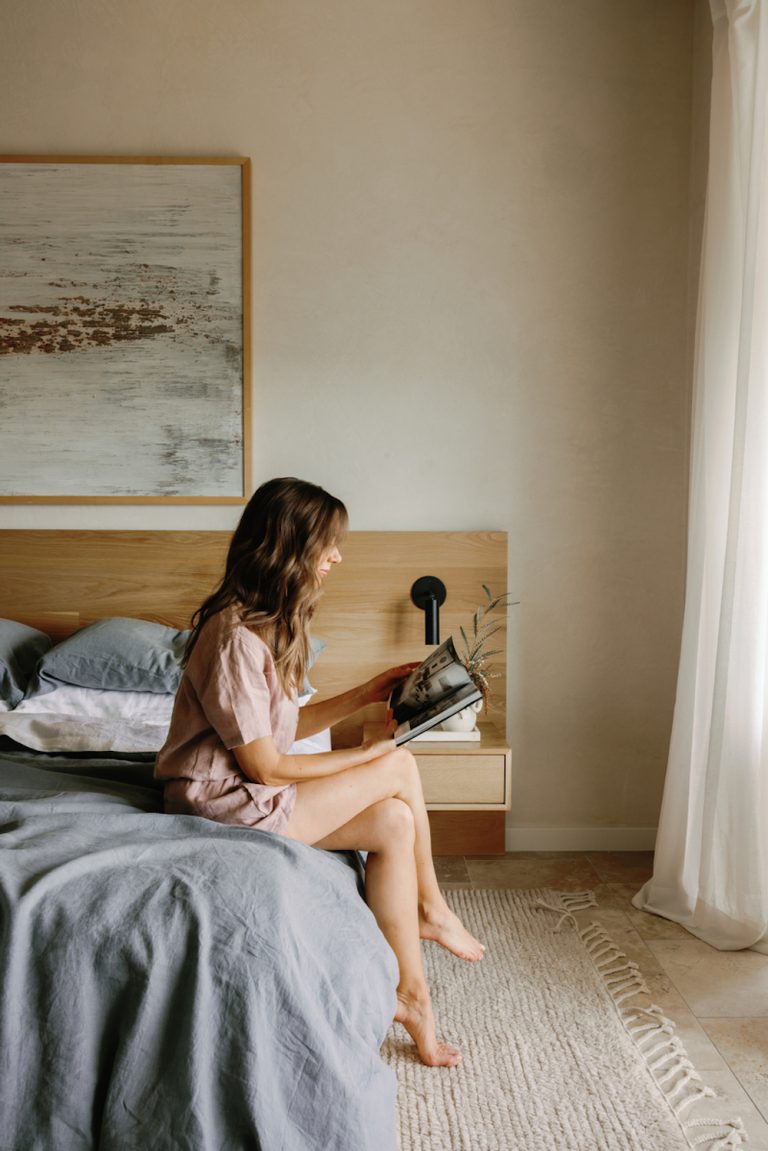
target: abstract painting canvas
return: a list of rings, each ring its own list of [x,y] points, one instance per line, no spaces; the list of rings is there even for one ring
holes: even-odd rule
[[[242,503],[249,495],[249,162],[245,159],[154,159],[115,157],[7,158],[0,163],[0,502]]]

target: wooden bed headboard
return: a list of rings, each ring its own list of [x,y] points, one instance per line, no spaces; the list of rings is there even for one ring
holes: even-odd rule
[[[56,639],[98,619],[111,616],[136,616],[178,627],[188,627],[192,613],[220,579],[231,532],[141,531],[0,530],[0,616],[37,626]],[[507,535],[502,532],[350,532],[343,545],[343,561],[330,575],[312,629],[328,646],[311,674],[312,683],[326,695],[343,690],[386,667],[425,656],[423,613],[410,602],[410,587],[419,576],[435,575],[446,585],[447,599],[440,611],[441,639],[453,634],[458,639],[460,625],[471,626],[472,612],[484,600],[483,583],[497,595],[507,590]],[[504,629],[493,638],[501,653],[494,661],[495,680],[490,715],[499,726],[505,727],[506,642]]]

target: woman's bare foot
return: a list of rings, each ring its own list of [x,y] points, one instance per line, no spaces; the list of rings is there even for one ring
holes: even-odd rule
[[[415,1043],[421,1061],[426,1065],[436,1067],[440,1066],[453,1067],[460,1063],[461,1057],[457,1049],[437,1039],[434,1018],[428,994],[425,989],[423,993],[409,993],[398,990],[395,1020],[403,1025]]]
[[[441,945],[458,957],[474,963],[482,958],[486,947],[472,936],[445,902],[441,900],[439,904],[420,906],[419,911],[420,938],[433,941]]]

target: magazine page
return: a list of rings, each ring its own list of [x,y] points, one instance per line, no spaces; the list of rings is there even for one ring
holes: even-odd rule
[[[480,690],[472,682],[459,688],[433,705],[398,724],[395,733],[395,742],[398,746],[430,730],[454,714],[482,698]]]
[[[397,722],[402,723],[434,707],[461,689],[475,686],[466,669],[459,661],[452,638],[450,637],[430,654],[393,693],[389,705]]]

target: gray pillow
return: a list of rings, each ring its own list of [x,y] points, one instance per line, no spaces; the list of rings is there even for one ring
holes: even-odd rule
[[[181,677],[180,663],[189,633],[144,620],[113,616],[85,627],[47,652],[37,666],[37,680],[32,689],[35,694],[46,694],[62,683],[88,688],[161,693],[175,693]]]
[[[50,637],[38,630],[17,622],[0,618],[0,701],[10,707],[15,707],[23,698],[40,657],[53,645]]]
[[[307,673],[327,646],[326,642],[320,639],[314,637],[310,637],[310,645],[309,658],[307,668]],[[305,676],[301,694],[303,696],[314,694],[315,690],[306,675]]]

